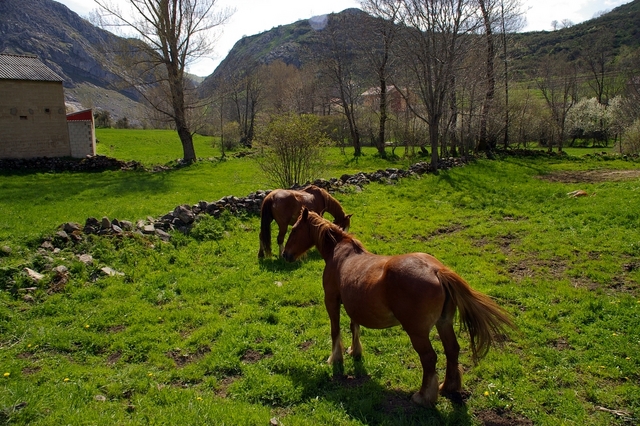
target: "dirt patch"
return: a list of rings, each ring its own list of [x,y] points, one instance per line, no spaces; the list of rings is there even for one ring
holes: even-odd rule
[[[118,362],[122,356],[122,354],[120,351],[116,351],[108,356],[107,360],[107,364],[111,366]]]
[[[429,240],[440,235],[444,235],[453,234],[462,231],[468,227],[461,224],[451,224],[451,225],[439,228],[431,232],[427,235],[422,235],[416,234],[412,235],[412,239],[422,242],[430,241]]]
[[[182,367],[188,363],[198,360],[211,351],[211,350],[208,346],[204,346],[199,348],[193,353],[187,352],[183,352],[182,350],[176,349],[170,351],[166,354],[169,358],[173,359],[178,367]]]
[[[220,381],[215,393],[218,397],[225,398],[228,396],[228,392],[227,392],[230,385],[239,379],[240,379],[240,376],[227,376]]]
[[[485,410],[475,414],[476,416],[483,426],[531,426],[534,424],[531,420],[516,414],[506,411],[501,411]]]
[[[24,375],[31,375],[39,372],[40,370],[41,372],[41,367],[37,366],[32,366],[30,367],[26,367],[22,369],[23,376]]]
[[[518,282],[526,278],[532,278],[537,275],[547,274],[558,279],[562,277],[566,268],[566,266],[564,262],[557,260],[526,259],[511,265],[508,270],[512,277]]]
[[[640,178],[640,170],[589,170],[585,171],[556,171],[537,177],[540,179],[552,182],[569,183],[594,183],[610,181],[620,181],[636,179]]]
[[[107,327],[107,332],[110,333],[116,333],[124,331],[126,327],[124,326],[126,325],[116,325],[108,328]]]
[[[264,358],[268,358],[272,356],[272,354],[263,354],[259,352],[252,349],[248,349],[243,355],[240,360],[245,363],[252,364],[257,362]]]
[[[302,351],[306,351],[315,343],[311,340],[308,340],[299,345],[299,349]]]

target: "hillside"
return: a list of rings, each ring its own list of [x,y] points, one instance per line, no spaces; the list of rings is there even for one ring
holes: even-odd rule
[[[640,46],[640,0],[635,0],[624,5],[620,6],[601,16],[570,27],[554,31],[527,32],[513,35],[515,46],[511,52],[514,57],[512,66],[526,76],[537,68],[541,59],[550,54],[563,54],[574,60],[580,58],[585,55],[587,51],[596,49],[610,57],[618,56],[624,47],[636,49]]]
[[[296,21],[295,23],[279,26],[259,34],[242,38],[236,43],[229,53],[212,74],[205,79],[200,86],[202,93],[207,93],[213,88],[218,77],[227,74],[229,70],[259,64],[267,64],[279,60],[288,65],[302,66],[312,58],[316,56],[321,47],[321,43],[318,31],[312,27],[315,18]],[[359,15],[365,19],[369,16],[359,9],[350,8],[336,14],[331,14],[328,19],[335,19],[344,14]]]

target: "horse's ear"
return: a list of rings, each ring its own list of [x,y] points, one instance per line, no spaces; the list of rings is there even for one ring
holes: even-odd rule
[[[346,218],[350,219],[353,215],[354,214],[350,214],[346,215]]]
[[[308,218],[309,211],[308,210],[306,207],[303,207],[302,214],[302,220],[305,220],[305,222]]]

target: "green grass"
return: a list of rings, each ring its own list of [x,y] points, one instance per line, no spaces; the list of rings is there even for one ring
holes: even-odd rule
[[[518,329],[501,348],[493,348],[485,359],[473,367],[466,334],[459,334],[467,404],[461,406],[441,397],[435,410],[414,406],[408,401],[421,382],[420,362],[402,329],[363,330],[364,360],[359,364],[347,357],[342,376],[325,363],[330,351],[329,322],[324,308],[321,279],[324,263],[314,250],[298,263],[257,260],[259,219],[254,217],[205,218],[191,235],[174,234],[170,244],[142,236],[121,238],[87,237],[80,244],[63,246],[59,253],[38,253],[32,246],[63,221],[103,215],[133,220],[161,214],[179,204],[215,199],[228,194],[244,195],[262,186],[252,159],[205,162],[163,173],[123,172],[7,175],[0,182],[2,194],[2,244],[12,246],[11,254],[0,257],[0,374],[10,373],[0,379],[0,424],[222,424],[265,425],[274,417],[286,425],[434,424],[476,425],[489,414],[546,425],[569,424],[601,425],[634,423],[640,419],[640,229],[640,180],[563,183],[539,178],[550,173],[639,168],[637,163],[568,157],[550,160],[509,158],[499,161],[481,161],[438,174],[402,180],[395,185],[371,183],[363,191],[335,194],[347,212],[354,213],[351,230],[372,252],[389,254],[423,251],[436,255],[478,289],[492,296],[514,316]],[[334,176],[361,167],[373,170],[391,165],[370,154],[355,162],[335,151],[330,153]],[[53,291],[56,279],[52,271],[36,286],[22,272],[25,267],[47,272],[55,265],[67,265],[71,278],[62,291]],[[83,185],[81,190],[67,189],[67,196],[33,200],[73,184]],[[444,373],[443,349],[434,335],[441,380]],[[596,196],[573,199],[565,193],[580,188]],[[98,271],[107,265],[125,275],[108,277]],[[90,252],[95,262],[86,266],[74,256]],[[348,318],[342,315],[343,339],[349,339]],[[626,412],[620,417],[597,407]]]

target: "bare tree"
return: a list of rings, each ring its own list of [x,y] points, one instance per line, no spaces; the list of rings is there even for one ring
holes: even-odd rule
[[[542,66],[540,77],[537,80],[537,85],[545,100],[551,114],[552,119],[558,133],[558,151],[562,152],[564,142],[566,138],[566,122],[568,113],[577,101],[577,70],[574,64],[561,59],[551,58]],[[550,141],[548,147],[550,153],[552,150],[552,144]]]
[[[360,64],[356,55],[355,43],[353,37],[352,28],[357,26],[359,18],[358,14],[363,12],[349,12],[338,15],[331,16],[326,27],[322,30],[321,39],[323,46],[322,51],[321,64],[336,93],[336,99],[340,110],[344,114],[348,124],[350,137],[355,156],[361,156],[361,140],[357,117],[357,108],[363,89],[363,70],[358,68]]]
[[[451,84],[455,81],[452,77],[463,57],[468,44],[462,42],[463,36],[474,32],[477,27],[474,6],[470,0],[400,0],[402,4],[401,17],[407,28],[400,39],[403,61],[410,75],[413,83],[404,94],[406,99],[410,99],[409,91],[415,91],[423,109],[410,104],[413,112],[428,125],[431,150],[431,165],[436,171],[439,157],[438,152],[441,121],[449,105]]]
[[[120,76],[143,95],[152,107],[172,120],[183,146],[184,161],[193,162],[196,158],[192,135],[192,126],[190,122],[190,115],[197,107],[197,97],[189,93],[194,89],[185,75],[187,66],[193,61],[211,52],[213,47],[210,31],[226,22],[232,12],[227,9],[216,11],[217,0],[128,0],[128,10],[122,11],[116,4],[109,0],[95,0],[100,8],[99,14],[104,26],[113,26],[135,32],[139,42],[129,44],[119,52],[125,66],[120,69]],[[156,95],[152,95],[151,88]]]
[[[386,157],[385,144],[386,125],[388,118],[388,93],[390,74],[393,67],[393,57],[392,53],[399,27],[397,21],[399,17],[400,9],[399,3],[391,0],[361,0],[360,3],[363,10],[376,17],[367,28],[366,34],[371,34],[371,37],[365,37],[370,42],[365,44],[363,51],[369,63],[375,71],[379,86],[379,101],[378,106],[379,118],[378,135],[376,143],[378,151],[382,157]]]

